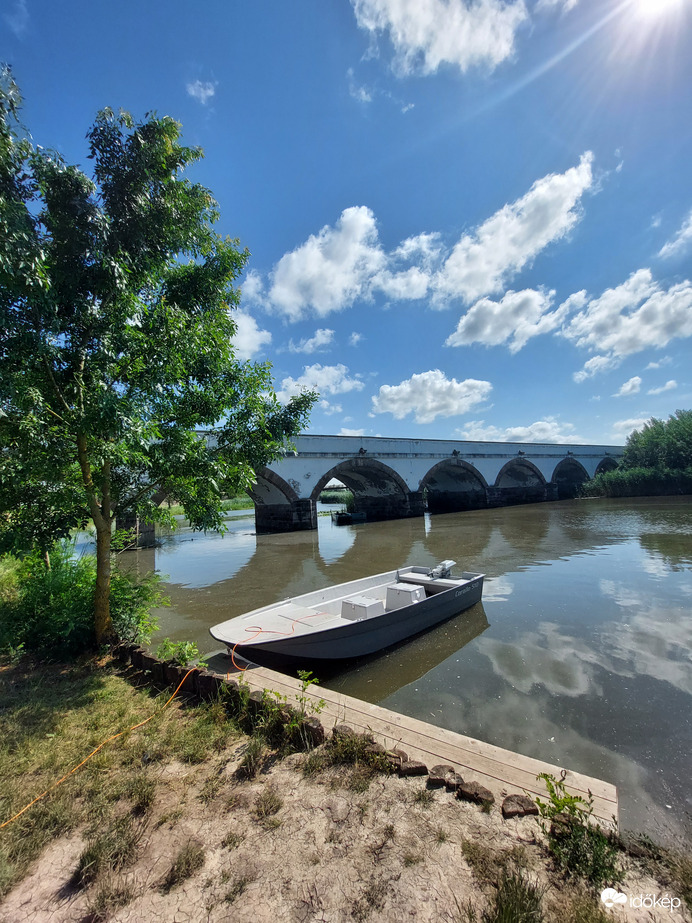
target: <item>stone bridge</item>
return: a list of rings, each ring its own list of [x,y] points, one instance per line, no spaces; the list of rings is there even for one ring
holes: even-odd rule
[[[614,468],[623,452],[622,446],[538,444],[319,435],[299,435],[295,440],[295,449],[259,472],[251,495],[255,504],[257,533],[292,531],[317,528],[316,500],[329,481],[336,479],[346,485],[354,494],[354,512],[373,520],[419,516],[426,512],[447,512],[571,498],[582,482],[600,472]]]

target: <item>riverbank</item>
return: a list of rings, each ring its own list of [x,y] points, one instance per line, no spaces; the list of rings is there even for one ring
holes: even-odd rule
[[[4,663],[0,669],[0,723],[1,823],[66,774],[103,741],[124,730],[53,791],[0,831],[0,920],[10,923],[87,920],[133,921],[184,918],[190,920],[275,920],[491,920],[498,900],[538,900],[542,920],[581,923],[611,919],[651,920],[646,903],[638,909],[635,898],[681,898],[683,881],[692,878],[690,859],[664,852],[641,840],[617,855],[622,874],[618,887],[636,903],[605,912],[595,889],[557,871],[535,816],[504,819],[497,805],[489,811],[456,798],[446,788],[428,789],[425,779],[381,773],[357,746],[349,754],[324,744],[309,752],[282,757],[266,728],[232,719],[220,700],[198,705],[178,697],[162,709],[170,694],[152,689],[138,672],[105,659],[70,667]],[[673,921],[690,920],[689,909],[668,907],[657,917]]]

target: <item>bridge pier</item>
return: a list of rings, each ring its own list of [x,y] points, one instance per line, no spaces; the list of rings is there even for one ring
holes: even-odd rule
[[[255,518],[257,534],[264,534],[317,529],[317,515],[316,502],[311,499],[298,499],[291,502],[270,504],[255,502]]]
[[[539,486],[486,487],[487,505],[490,508],[558,500],[558,486],[552,482]]]
[[[152,547],[156,544],[155,529],[155,524],[141,521],[139,517],[135,515],[131,515],[117,520],[115,524],[116,529],[125,529],[134,533],[135,546],[138,548],[145,548]]]
[[[412,517],[425,515],[424,504],[422,491],[413,491],[404,495],[398,494],[362,495],[354,497],[354,513],[364,513],[367,521],[377,521]]]

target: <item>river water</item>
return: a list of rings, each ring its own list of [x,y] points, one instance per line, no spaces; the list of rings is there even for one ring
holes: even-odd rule
[[[130,554],[131,566],[164,574],[172,606],[159,612],[160,637],[195,641],[204,654],[219,650],[208,632],[209,626],[275,600],[407,564],[431,564],[452,557],[462,569],[487,573],[482,604],[394,650],[335,669],[316,669],[321,684],[457,732],[616,783],[620,795],[621,825],[666,842],[692,838],[692,501],[689,497],[616,501],[564,501],[341,527],[321,516],[317,532],[255,536],[253,518],[231,516],[226,535],[193,533],[185,527],[162,539],[161,547]]]

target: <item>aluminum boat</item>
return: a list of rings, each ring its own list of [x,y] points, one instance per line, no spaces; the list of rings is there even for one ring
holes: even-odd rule
[[[473,606],[481,600],[484,574],[464,572],[452,574],[453,561],[444,561],[435,567],[409,566],[319,590],[256,609],[212,627],[211,635],[226,646],[230,654],[237,652],[248,659],[255,652],[307,660],[335,660],[359,657],[376,652],[419,633]]]

